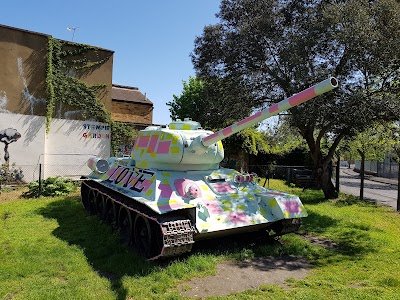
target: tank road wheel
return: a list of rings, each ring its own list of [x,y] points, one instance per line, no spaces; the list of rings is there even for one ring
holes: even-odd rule
[[[122,206],[121,206],[119,210],[118,219],[118,223],[117,223],[120,233],[122,239],[124,243],[126,243],[131,246],[133,240],[132,237],[132,219],[130,211],[126,208]]]
[[[103,194],[99,193],[97,193],[95,200],[95,210],[97,214],[101,220],[104,220],[105,208],[105,197]]]
[[[116,212],[115,206],[113,202],[110,198],[106,197],[105,198],[104,204],[105,206],[104,213],[103,217],[104,221],[111,224],[112,223],[117,221]]]
[[[95,190],[91,190],[89,194],[89,214],[93,215],[96,214],[96,200],[98,196],[98,194]]]
[[[90,212],[90,199],[89,201],[90,192],[91,192],[89,187],[84,183],[82,183],[81,186],[81,197],[82,203],[84,207],[87,212]]]
[[[83,184],[81,188],[81,191],[82,203],[85,209],[89,215],[91,215],[95,214],[95,210],[94,203],[96,195],[95,196],[95,191],[93,191],[90,187],[85,184]]]
[[[135,246],[138,252],[142,255],[147,258],[151,258],[152,248],[152,233],[150,224],[147,218],[144,217],[140,215],[137,215],[135,219],[134,226],[134,236]]]

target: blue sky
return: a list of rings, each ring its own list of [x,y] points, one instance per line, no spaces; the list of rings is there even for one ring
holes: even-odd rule
[[[48,1],[50,0],[32,1],[13,0],[3,1],[0,13],[0,23],[6,25],[49,34],[59,39],[72,40],[72,33],[65,28],[69,26],[78,28],[75,32],[74,41],[101,47],[115,51],[114,56],[113,83],[136,86],[153,101],[155,108],[153,112],[153,122],[159,124],[169,123],[170,118],[166,102],[171,100],[173,94],[179,94],[182,89],[182,80],[186,80],[190,75],[194,75],[193,67],[189,56],[194,47],[194,37],[201,35],[204,26],[218,22],[215,15],[218,11],[220,0],[150,0],[146,1],[128,0],[118,1],[90,0]]]

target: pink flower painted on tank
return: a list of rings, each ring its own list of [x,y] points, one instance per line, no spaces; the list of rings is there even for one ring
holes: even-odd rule
[[[204,202],[204,204],[211,214],[222,214],[224,212],[223,210],[217,201],[206,201],[208,202]]]
[[[230,223],[232,223],[236,225],[239,223],[247,223],[248,221],[248,217],[245,213],[241,212],[231,212],[230,214],[229,212],[227,219],[228,219]]]
[[[284,203],[285,207],[286,211],[287,211],[292,214],[299,213],[300,211],[300,206],[298,202],[296,201],[287,201]]]

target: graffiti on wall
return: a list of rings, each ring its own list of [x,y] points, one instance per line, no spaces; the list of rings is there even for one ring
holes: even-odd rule
[[[0,113],[9,113],[9,110],[8,112],[7,107],[8,99],[5,91],[0,91]]]
[[[0,142],[4,143],[5,144],[4,151],[4,159],[7,164],[9,163],[9,158],[10,156],[8,150],[8,145],[12,143],[17,141],[21,136],[21,135],[16,129],[12,128],[6,128],[8,129],[0,130]]]
[[[108,125],[104,125],[94,124],[84,123],[83,126],[84,131],[82,135],[83,138],[88,139],[94,138],[97,139],[110,139],[110,126]]]
[[[18,56],[17,61],[17,66],[19,75],[23,85],[22,96],[23,101],[27,102],[29,104],[30,108],[30,112],[33,116],[34,109],[37,104],[45,104],[46,100],[41,98],[37,98],[33,96],[34,95],[30,93],[24,71],[22,58]]]

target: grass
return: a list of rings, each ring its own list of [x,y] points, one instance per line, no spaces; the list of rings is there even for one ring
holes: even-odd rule
[[[281,181],[271,180],[271,188],[277,189],[300,195],[309,214],[299,234],[290,234],[281,238],[280,243],[259,243],[253,246],[245,243],[233,243],[222,246],[219,241],[210,242],[207,246],[201,247],[189,255],[172,260],[155,263],[146,262],[120,243],[118,235],[107,225],[100,222],[96,217],[88,216],[84,213],[77,194],[68,197],[42,198],[32,200],[20,199],[16,191],[2,193],[0,201],[0,299],[182,299],[176,285],[191,278],[213,274],[219,261],[269,255],[277,256],[292,255],[306,257],[314,267],[304,280],[288,280],[290,288],[285,289],[270,284],[224,298],[233,299],[400,299],[400,215],[385,207],[379,207],[360,201],[354,197],[342,195],[336,201],[324,201],[321,191],[300,189],[288,186]],[[310,240],[329,241],[333,247],[324,247]]]

